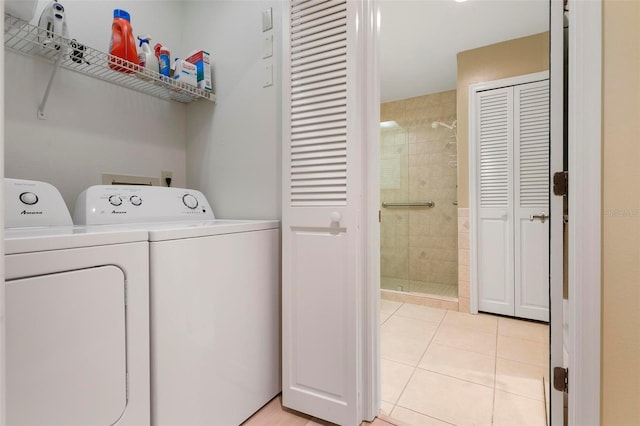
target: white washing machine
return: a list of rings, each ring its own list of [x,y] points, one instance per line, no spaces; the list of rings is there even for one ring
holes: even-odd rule
[[[105,224],[143,222],[149,234],[151,294],[151,369],[152,425],[239,425],[280,392],[281,339],[280,328],[280,234],[278,221],[240,221],[216,220],[207,199],[198,191],[176,188],[128,186],[97,186],[86,189],[78,198],[74,219],[76,223]]]
[[[43,182],[5,179],[5,285],[6,335],[6,423],[12,425],[144,425],[150,423],[149,317],[148,304],[148,250],[147,233],[142,230],[112,230],[71,226],[71,217],[57,189]]]

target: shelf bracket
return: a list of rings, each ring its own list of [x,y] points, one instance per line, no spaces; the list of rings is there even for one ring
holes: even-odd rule
[[[37,113],[37,118],[41,120],[45,120],[46,118],[44,111],[45,106],[48,99],[53,81],[58,69],[59,69],[64,55],[65,55],[66,48],[63,46],[60,47],[60,52],[56,61],[50,78],[46,89],[41,102],[39,105]]]

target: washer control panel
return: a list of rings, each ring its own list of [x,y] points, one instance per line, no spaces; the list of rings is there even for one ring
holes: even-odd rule
[[[59,191],[52,185],[44,182],[28,180],[4,178],[5,201],[4,205],[5,213],[5,228],[53,226],[69,226],[73,224],[67,207]]]
[[[190,189],[129,185],[98,185],[88,188],[80,194],[77,200],[73,219],[75,224],[84,225],[157,222],[191,220],[211,220],[215,218],[211,208],[204,195],[199,191]]]

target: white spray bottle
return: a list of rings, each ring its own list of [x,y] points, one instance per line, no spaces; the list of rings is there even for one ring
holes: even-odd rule
[[[150,46],[150,42],[151,38],[147,35],[143,35],[137,37],[139,41],[139,46],[141,51],[138,55],[140,65],[145,67],[146,69],[154,72],[155,73],[159,73],[159,67],[158,60]]]

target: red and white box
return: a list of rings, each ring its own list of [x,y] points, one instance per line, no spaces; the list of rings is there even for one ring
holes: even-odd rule
[[[194,53],[186,59],[186,61],[195,65],[197,69],[197,88],[204,90],[211,92],[212,90],[211,70],[210,57],[209,53],[201,50]]]

